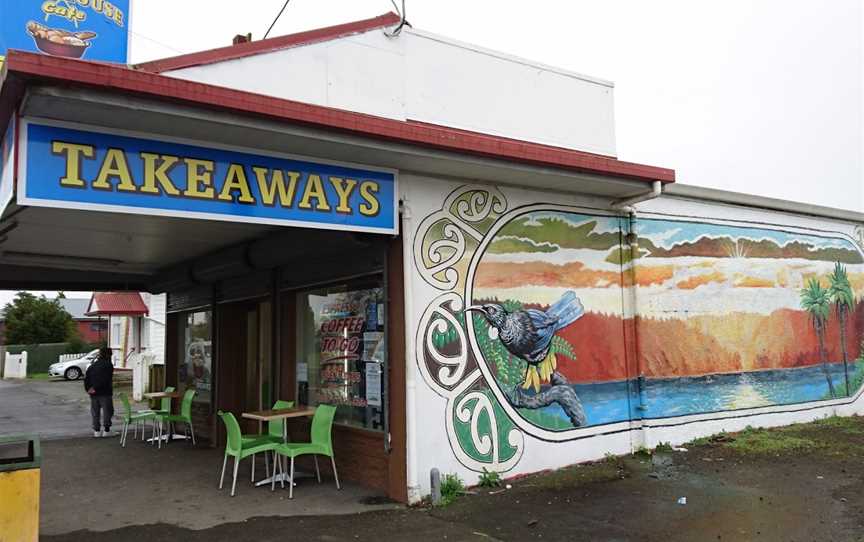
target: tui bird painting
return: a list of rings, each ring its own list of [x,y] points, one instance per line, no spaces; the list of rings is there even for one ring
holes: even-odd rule
[[[573,291],[568,291],[545,311],[530,309],[509,312],[499,304],[489,304],[470,306],[464,310],[477,312],[483,315],[490,325],[497,331],[500,341],[511,354],[527,362],[527,368],[522,389],[534,388],[539,393],[541,382],[549,382],[551,377],[557,366],[555,354],[550,352],[553,335],[571,324],[584,315],[583,305]]]

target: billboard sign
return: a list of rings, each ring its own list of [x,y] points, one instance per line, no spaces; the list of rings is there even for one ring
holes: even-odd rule
[[[21,120],[18,201],[22,205],[168,216],[391,234],[398,234],[398,204],[396,171],[231,147],[224,147],[152,135],[96,129],[68,123]]]
[[[0,68],[8,49],[16,49],[42,53],[54,56],[120,63],[127,63],[128,51],[130,0],[8,0],[0,0]]]

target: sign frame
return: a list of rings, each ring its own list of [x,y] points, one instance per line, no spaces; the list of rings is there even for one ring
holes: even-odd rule
[[[14,7],[7,20],[0,20],[0,68],[2,68],[9,50],[20,50],[48,56],[128,65],[131,57],[132,37],[132,15],[135,8],[135,0],[123,0],[125,5],[117,6],[118,1],[109,2],[118,11],[123,13],[122,23],[115,23],[126,36],[123,40],[112,39],[106,44],[99,42],[96,53],[88,54],[94,46],[92,40],[111,35],[116,31],[115,27],[109,24],[115,20],[90,5],[84,6],[74,2],[67,2],[65,8],[86,14],[84,19],[73,20],[72,16],[66,17],[63,13],[49,13],[46,7],[50,2],[31,0],[0,0],[0,9]],[[36,36],[31,32],[30,39],[22,37],[20,25],[28,20],[47,29],[70,33],[81,31],[96,34],[82,38],[86,43],[85,50],[81,54],[67,53],[63,50],[50,52],[38,44]],[[126,55],[119,56],[114,53],[119,46]],[[111,30],[106,33],[105,22]],[[91,17],[97,21],[96,25],[91,21]]]
[[[18,205],[51,208],[141,215],[266,225],[393,235],[399,235],[400,228],[399,173],[398,169],[307,156],[210,142],[173,136],[96,126],[87,124],[34,117],[23,117],[19,119],[18,150],[18,169],[16,192]],[[69,201],[56,199],[27,197],[28,165],[28,134],[30,125],[62,128],[90,132],[101,135],[135,138],[174,144],[193,146],[205,149],[237,153],[268,158],[301,161],[328,166],[345,167],[393,175],[393,222],[391,227],[374,227],[324,222],[314,222],[292,219],[279,219],[186,210],[178,210]],[[382,201],[382,207],[387,203]]]

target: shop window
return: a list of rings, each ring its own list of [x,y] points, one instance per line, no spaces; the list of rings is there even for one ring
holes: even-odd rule
[[[90,324],[90,331],[98,333],[103,332],[107,330],[108,326],[107,322],[100,321],[98,322],[94,322]]]
[[[150,334],[150,321],[146,318],[142,318],[141,321],[139,344],[141,350],[145,350],[149,348]]]
[[[112,321],[110,344],[112,348],[116,349],[121,347],[122,333],[122,329],[121,322],[119,318],[113,318]]]
[[[379,275],[369,278],[298,293],[298,339],[297,374],[298,396],[300,403],[312,406],[323,404],[337,405],[336,423],[366,428],[372,430],[383,430],[386,405],[385,383],[387,355],[386,349],[383,278]]]
[[[210,403],[212,387],[212,312],[208,310],[183,314],[178,320],[179,326],[180,347],[178,369],[178,382],[182,389],[193,388],[197,390],[195,397],[196,402]]]

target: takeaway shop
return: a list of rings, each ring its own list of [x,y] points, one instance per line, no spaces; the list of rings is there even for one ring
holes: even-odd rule
[[[0,289],[167,292],[164,386],[196,391],[190,412],[199,445],[224,446],[226,432],[218,411],[235,413],[244,432],[259,433],[261,424],[240,414],[269,409],[279,400],[310,407],[336,405],[332,435],[340,477],[378,488],[398,501],[416,501],[428,492],[430,468],[462,473],[464,479],[488,469],[511,474],[525,449],[522,434],[506,420],[507,399],[480,385],[483,359],[467,350],[464,308],[473,294],[466,273],[473,273],[486,239],[518,210],[507,202],[567,202],[607,209],[611,202],[659,192],[659,183],[673,181],[675,172],[527,140],[520,141],[386,115],[381,116],[240,90],[233,71],[221,72],[221,59],[278,60],[287,46],[300,57],[305,34],[250,43],[135,68],[13,50],[7,55],[0,92],[0,133],[4,134],[0,183]],[[586,128],[563,119],[559,123],[577,149],[587,140],[612,153],[606,84],[561,76],[555,86],[579,89],[586,97],[574,106]],[[331,40],[385,39],[381,29],[399,23],[389,15],[321,31]],[[555,455],[532,455],[518,467],[526,472],[576,461],[577,443]],[[161,74],[204,62],[219,76],[219,85]],[[452,52],[464,61],[493,62],[488,55],[448,43],[448,52],[429,53],[424,62],[445,61]],[[308,439],[310,419],[297,417],[286,422],[291,440]],[[521,128],[549,132],[560,116],[552,115],[539,126],[536,115],[514,120]],[[401,41],[386,42],[390,48],[428,39],[405,29]],[[493,109],[523,115],[521,108],[492,106],[486,121],[502,121]],[[508,61],[507,81],[517,81],[522,62]],[[548,369],[513,376],[540,375],[531,382],[547,385]],[[424,106],[459,102],[456,98],[424,101]],[[380,51],[364,46],[356,55]]]

